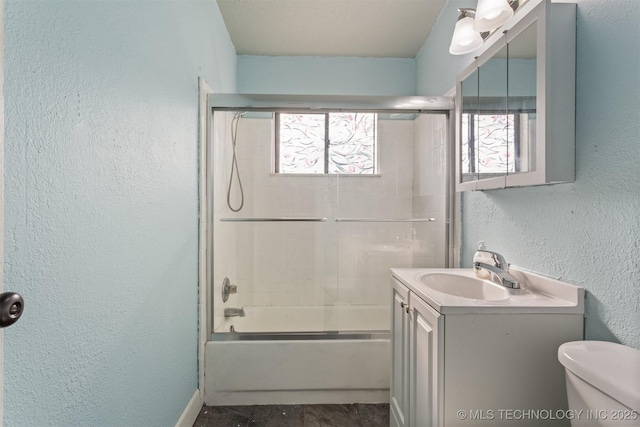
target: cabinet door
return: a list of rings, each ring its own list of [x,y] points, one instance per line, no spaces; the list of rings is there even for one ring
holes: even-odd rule
[[[497,43],[491,48],[493,52],[490,59],[479,66],[479,91],[477,111],[473,118],[477,123],[477,133],[476,146],[478,181],[477,189],[500,188],[505,186],[508,169],[509,150],[513,142],[511,131],[513,119],[507,113],[508,88],[507,83],[508,72],[507,63],[507,43]]]
[[[458,190],[475,190],[478,177],[477,169],[478,165],[476,147],[477,149],[478,121],[475,119],[478,113],[478,102],[479,94],[478,90],[479,78],[478,68],[475,66],[468,76],[458,81],[457,88],[456,111],[457,111],[456,120],[457,129],[456,136],[456,160],[457,158],[456,169]]]
[[[519,185],[527,180],[516,180],[514,176],[536,172],[536,154],[539,149],[536,145],[538,100],[537,69],[538,65],[537,56],[537,22],[534,22],[508,42],[508,88],[509,92],[508,107],[508,115],[513,120],[512,129],[513,140],[510,146],[508,174],[507,182],[513,185]]]
[[[393,279],[392,326],[391,336],[392,344],[392,371],[390,392],[391,416],[391,422],[393,426],[402,427],[408,427],[409,383],[408,379],[409,371],[408,357],[409,353],[408,343],[409,331],[408,315],[407,312],[409,291],[406,287]]]
[[[410,370],[410,413],[409,418],[411,427],[437,427],[441,426],[442,413],[440,393],[441,389],[440,383],[442,374],[439,367],[442,363],[442,358],[438,356],[442,349],[439,340],[442,328],[439,326],[441,315],[424,302],[412,294],[410,298],[410,356],[409,360]]]

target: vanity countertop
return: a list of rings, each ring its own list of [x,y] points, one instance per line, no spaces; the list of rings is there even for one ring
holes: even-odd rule
[[[441,292],[425,284],[422,279],[426,275],[433,274],[453,276],[461,276],[461,280],[468,278],[475,278],[474,269],[416,268],[391,268],[391,276],[406,286],[414,293],[442,314],[501,313],[551,313],[584,314],[584,288],[511,266],[509,271],[520,283],[521,289],[503,289],[504,297],[499,299],[476,299],[463,297]]]

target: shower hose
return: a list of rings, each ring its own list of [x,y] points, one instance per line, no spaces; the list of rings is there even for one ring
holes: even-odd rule
[[[232,156],[231,169],[227,194],[227,204],[230,210],[234,212],[238,212],[243,208],[244,202],[244,195],[242,183],[238,167],[236,150],[237,142],[237,133],[239,121],[245,113],[242,112],[235,113],[231,123]],[[240,204],[236,207],[232,206],[231,199],[231,195],[234,177],[235,174],[238,182],[238,186],[240,194]]]

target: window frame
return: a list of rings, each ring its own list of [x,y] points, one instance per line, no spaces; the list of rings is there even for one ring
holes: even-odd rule
[[[278,111],[274,112],[274,161],[274,173],[278,175],[283,175],[300,176],[304,175],[309,176],[330,176],[334,175],[339,176],[375,176],[379,175],[378,145],[378,113],[367,111],[324,111],[320,112],[308,111],[293,111]],[[375,123],[374,125],[375,129],[373,149],[373,167],[371,173],[329,173],[330,151],[331,142],[329,133],[330,123],[330,115],[337,113],[373,114]],[[304,172],[302,173],[290,172],[280,172],[280,150],[281,146],[280,135],[280,114],[322,115],[324,116],[324,142],[323,165],[323,173]]]
[[[506,173],[522,173],[521,158],[521,153],[523,148],[523,144],[521,139],[522,115],[531,114],[535,114],[536,110],[526,109],[520,109],[507,111],[495,109],[482,110],[473,112],[463,113],[462,116],[468,116],[467,125],[468,131],[466,141],[461,141],[461,152],[466,148],[466,152],[469,164],[469,171],[461,175],[471,175],[478,174],[476,159],[477,154],[474,143],[477,138],[475,134],[476,129],[475,122],[480,115],[497,115],[512,116],[513,126],[512,134],[513,156],[513,163],[508,163]],[[509,164],[513,164],[513,171],[508,170]],[[462,166],[462,155],[460,159],[461,165],[461,170],[466,170]],[[500,174],[503,172],[495,172],[495,174]],[[510,152],[509,147],[506,151]],[[464,117],[462,123],[464,126]]]

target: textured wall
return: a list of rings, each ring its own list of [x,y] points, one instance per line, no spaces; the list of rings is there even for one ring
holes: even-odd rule
[[[473,53],[458,56],[450,55],[448,51],[456,22],[459,15],[457,8],[475,8],[478,0],[448,0],[440,14],[427,39],[416,58],[416,94],[421,95],[441,95],[452,89],[455,89],[456,75],[472,62],[474,57]]]
[[[238,55],[238,92],[243,93],[321,94],[357,95],[388,95],[393,96],[414,95],[416,86],[415,59],[386,58],[320,57],[277,57]]]
[[[198,76],[202,74],[216,91],[234,92],[236,56],[214,0],[208,1],[89,1],[6,1],[5,286],[24,295],[27,307],[21,321],[5,332],[4,426],[151,426],[174,425],[197,387],[198,113]]]
[[[628,41],[640,39],[640,2],[633,0],[618,0],[607,2],[592,0],[578,0],[577,6],[576,139],[576,182],[571,184],[465,193],[462,199],[462,261],[469,266],[477,240],[486,240],[488,247],[504,254],[509,262],[583,286],[587,289],[586,338],[618,341],[640,349],[640,261],[640,191],[640,91],[640,51]],[[418,60],[419,81],[427,75],[433,75],[434,70],[427,71],[428,64],[451,62],[435,54]],[[439,82],[431,82],[431,87],[446,91],[453,84],[448,74]],[[423,53],[435,51],[429,46],[424,45]]]

